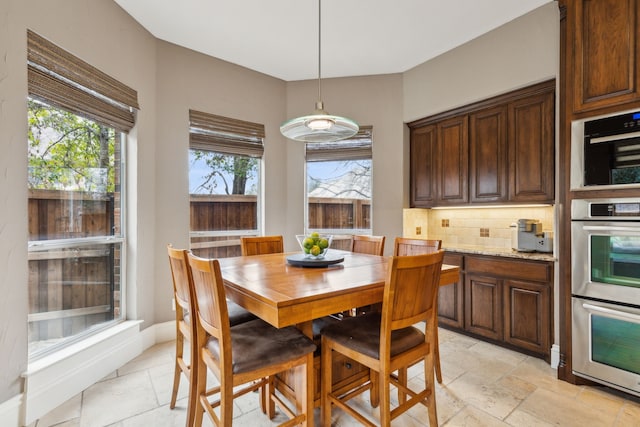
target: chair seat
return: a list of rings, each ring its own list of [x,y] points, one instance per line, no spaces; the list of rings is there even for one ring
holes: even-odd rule
[[[325,327],[322,331],[322,335],[346,347],[376,359],[379,359],[381,327],[381,313],[371,313],[363,316],[346,318],[337,324]],[[425,338],[424,333],[413,327],[408,327],[402,329],[394,330],[391,335],[391,358],[425,342]]]
[[[230,326],[233,326],[253,320],[258,318],[256,316],[239,305],[227,299],[227,306]]]
[[[235,374],[257,370],[261,368],[279,364],[315,351],[316,347],[311,340],[294,327],[276,328],[258,318],[232,327],[231,331],[233,370]],[[219,358],[219,341],[212,337],[207,340],[207,348],[215,358]]]

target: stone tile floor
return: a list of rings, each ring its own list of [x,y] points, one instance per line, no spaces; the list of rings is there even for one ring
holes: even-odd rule
[[[436,393],[439,422],[441,426],[568,426],[589,427],[608,426],[623,427],[640,426],[640,400],[603,387],[575,386],[556,379],[556,371],[543,361],[440,328],[440,342],[443,384],[437,384]],[[102,427],[165,427],[184,426],[185,418],[187,381],[183,377],[180,387],[178,404],[174,410],[169,409],[173,370],[174,341],[153,346],[138,357],[35,422],[30,427]],[[234,426],[272,426],[285,420],[281,414],[270,422],[259,409],[257,395],[251,393],[236,400],[234,408]],[[418,405],[391,423],[397,426],[429,426],[426,408]],[[339,410],[333,409],[332,425],[339,427],[358,426],[357,422]],[[371,409],[366,392],[364,397],[354,403],[376,419],[378,410]],[[423,377],[421,365],[417,365],[410,370],[411,381],[421,381]],[[206,415],[202,426],[212,426]],[[319,425],[319,412],[315,410],[316,425]]]

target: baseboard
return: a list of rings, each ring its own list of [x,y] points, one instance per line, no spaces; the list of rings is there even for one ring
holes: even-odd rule
[[[551,348],[550,367],[557,370],[560,362],[560,349],[559,345],[555,344],[553,344]]]
[[[20,394],[4,402],[0,403],[0,426],[17,426],[19,425],[22,400],[25,394]]]

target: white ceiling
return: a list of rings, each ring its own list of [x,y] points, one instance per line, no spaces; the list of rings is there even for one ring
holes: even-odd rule
[[[323,78],[396,73],[403,72],[554,0],[322,0],[322,47],[321,62]],[[318,4],[315,0],[113,0],[157,38],[288,81],[312,79],[318,78]]]

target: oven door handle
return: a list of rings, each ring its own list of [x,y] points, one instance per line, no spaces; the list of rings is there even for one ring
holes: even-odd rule
[[[582,225],[582,229],[586,231],[621,231],[635,233],[640,233],[640,226],[627,226],[609,225],[605,226],[591,225]]]
[[[604,307],[592,305],[593,304],[583,303],[582,305],[584,309],[585,309],[591,313],[597,312],[609,315],[617,318],[621,320],[629,320],[635,323],[640,324],[640,315],[635,314],[623,311],[616,310]]]

